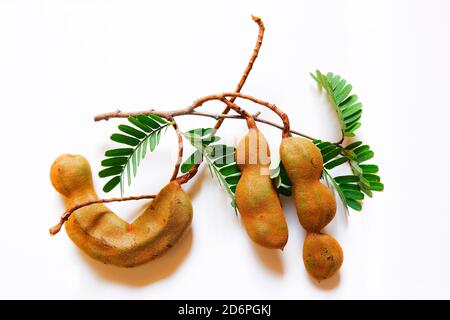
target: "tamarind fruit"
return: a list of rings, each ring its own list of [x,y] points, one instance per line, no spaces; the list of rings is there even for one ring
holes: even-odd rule
[[[241,176],[237,185],[235,195],[237,207],[240,213],[242,221],[250,238],[255,242],[260,245],[267,248],[276,248],[283,249],[288,240],[288,229],[279,198],[271,179],[269,175],[270,153],[268,142],[260,131],[254,126],[250,126],[248,133],[242,139],[237,146],[236,151],[236,158],[237,164],[241,172]]]
[[[134,267],[161,256],[177,242],[191,223],[193,211],[190,198],[175,179],[165,186],[137,219],[130,224],[123,220],[102,204],[94,204],[74,211],[65,225],[68,236],[82,250],[91,257],[104,263],[124,267]],[[81,203],[98,199],[93,186],[91,169],[87,160],[79,155],[62,155],[56,159],[51,168],[51,181],[55,189],[64,196],[67,209]]]
[[[338,271],[343,262],[343,252],[338,242],[331,236],[327,234],[321,233],[321,229],[330,223],[335,216],[336,212],[336,201],[331,190],[321,183],[320,179],[323,169],[323,158],[319,148],[310,141],[303,138],[295,137],[283,138],[280,147],[280,157],[287,174],[293,185],[293,194],[298,217],[301,224],[307,231],[303,249],[303,258],[306,269],[312,276],[318,280],[322,280],[330,277]]]
[[[304,241],[303,250],[303,259],[305,267],[309,274],[318,280],[324,280],[334,275],[340,268],[343,262],[343,251],[336,239],[327,234],[321,233],[307,233]]]
[[[307,230],[317,232],[324,228],[334,217],[336,212],[336,202],[334,197],[332,191],[320,182],[320,178],[323,170],[323,159],[320,150],[311,142],[303,138],[292,137],[283,139],[280,148],[280,157],[284,167],[293,185],[293,194],[297,211],[298,217],[302,226]]]

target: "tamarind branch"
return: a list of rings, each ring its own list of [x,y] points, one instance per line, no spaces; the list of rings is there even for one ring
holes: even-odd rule
[[[196,116],[207,117],[212,118],[217,120],[222,118],[229,119],[246,120],[242,115],[236,115],[222,114],[202,112],[189,109],[191,108],[184,108],[179,110],[169,111],[160,111],[155,109],[151,109],[143,111],[133,112],[125,112],[119,111],[101,114],[97,115],[94,119],[96,121],[108,120],[114,118],[126,118],[130,116],[135,116],[143,114],[145,115],[154,114],[167,119],[167,118],[185,116]],[[283,126],[268,120],[259,117],[260,112],[256,112],[253,116],[256,122],[259,122],[279,129],[283,129]],[[305,138],[311,140],[317,140],[317,139],[299,131],[290,128],[291,133]]]
[[[252,16],[253,21],[257,23],[259,27],[259,30],[256,43],[254,49],[247,66],[235,90],[235,92],[239,93],[244,85],[252,69],[253,65],[257,58],[262,45],[265,28],[264,24],[261,18],[257,16]],[[223,122],[225,118],[219,118],[214,128],[213,134],[219,129]],[[226,115],[230,111],[230,107],[228,105],[221,113]],[[232,102],[237,98],[233,97],[229,100]]]
[[[252,14],[252,19],[258,24],[259,30],[257,40],[253,51],[249,61],[245,70],[234,92],[240,92],[246,81],[255,62],[262,44],[264,33],[265,28],[263,23],[260,17],[254,16]],[[185,174],[179,178],[179,183],[182,184],[187,182],[195,176],[201,163],[203,159],[198,163],[197,163]],[[222,124],[226,116],[232,107],[228,103],[222,113],[225,116],[216,118],[217,122],[210,134],[210,137],[214,136]],[[232,104],[235,101],[236,97],[232,97],[230,100]],[[246,117],[247,124],[249,125],[249,117]],[[252,124],[254,127],[254,120]]]
[[[103,203],[118,202],[134,200],[148,199],[152,199],[156,197],[156,195],[143,195],[139,196],[133,196],[122,198],[97,199],[85,202],[72,207],[64,212],[61,216],[59,223],[48,230],[52,236],[58,233],[64,224],[69,218],[72,213],[77,210],[84,207],[95,204]]]
[[[246,81],[255,62],[262,44],[265,27],[260,17],[257,17],[252,15],[252,19],[258,24],[259,30],[257,39],[256,44],[246,68],[234,92],[240,92]],[[194,165],[187,173],[180,177],[178,182],[181,184],[186,183],[196,175],[201,162]],[[222,124],[231,107],[230,105],[227,105],[223,111],[222,110],[223,117],[216,117],[217,122],[209,136],[213,137]],[[229,102],[233,103],[236,99],[236,97],[232,97]],[[247,123],[249,123],[249,116],[246,117]],[[195,110],[192,111],[194,114]],[[252,123],[254,124],[254,120]],[[251,118],[254,119],[255,117]]]

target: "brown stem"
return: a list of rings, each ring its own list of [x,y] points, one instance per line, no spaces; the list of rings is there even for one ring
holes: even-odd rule
[[[239,93],[244,85],[252,69],[253,65],[257,58],[263,41],[264,33],[265,29],[264,24],[261,18],[256,16],[252,15],[252,19],[258,24],[259,30],[256,43],[253,51],[247,66],[235,90],[235,92]],[[214,128],[213,134],[219,129],[223,122],[225,118],[219,118]],[[222,114],[226,114],[230,111],[230,107],[228,105],[222,112]],[[229,100],[232,102],[237,98],[233,97]]]
[[[224,98],[220,100],[226,104],[228,108],[232,109],[238,113],[246,120],[248,128],[251,129],[257,129],[255,121],[251,115],[247,113],[244,109],[241,108],[233,102],[232,101],[225,98]]]
[[[69,218],[72,213],[77,210],[84,207],[95,204],[102,203],[119,202],[133,200],[149,199],[157,197],[155,195],[143,195],[141,196],[133,196],[122,198],[99,199],[85,202],[72,207],[66,210],[62,215],[58,224],[49,229],[50,235],[54,235],[59,232],[63,225]]]
[[[176,133],[178,142],[178,154],[177,159],[170,181],[172,181],[176,179],[179,171],[180,166],[182,162],[183,154],[183,141],[182,134],[176,122],[172,116],[168,120],[173,122],[173,127]]]
[[[258,24],[259,30],[257,40],[253,51],[246,68],[234,92],[240,92],[246,81],[256,60],[262,44],[265,29],[264,24],[261,18],[256,16],[252,15],[252,19]],[[179,181],[181,185],[182,184],[187,182],[195,176],[201,163],[201,161],[192,167],[185,175],[181,176]],[[225,118],[226,117],[219,117],[213,130],[209,136],[214,136],[215,134],[222,124]],[[228,104],[221,114],[227,115],[231,108]],[[237,98],[233,97],[230,100],[232,104]],[[247,124],[249,121],[247,116],[247,118]]]
[[[268,108],[278,115],[282,121],[283,122],[283,126],[282,133],[283,137],[289,137],[290,135],[290,124],[289,119],[287,114],[282,111],[274,104],[252,97],[253,96],[237,93],[223,93],[222,95],[226,97],[227,96],[233,97],[237,98],[237,97],[241,98],[246,99],[260,105]]]

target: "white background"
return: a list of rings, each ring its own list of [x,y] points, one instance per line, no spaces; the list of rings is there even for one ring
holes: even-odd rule
[[[450,1],[141,1],[2,1],[0,5],[0,53],[1,167],[0,298],[74,298],[161,299],[194,298],[312,299],[349,298],[450,298],[450,218],[448,185],[450,156],[449,147]],[[230,206],[227,196],[203,165],[200,174],[185,187],[193,198],[194,218],[192,230],[163,258],[134,269],[123,269],[103,265],[88,258],[73,245],[64,231],[51,239],[47,231],[64,210],[62,201],[50,184],[49,170],[54,158],[63,153],[83,154],[90,160],[94,173],[98,172],[104,150],[113,145],[108,138],[122,120],[94,123],[93,116],[105,111],[184,107],[203,95],[234,89],[253,49],[257,28],[250,18],[251,13],[262,16],[267,28],[262,50],[243,92],[274,102],[290,115],[293,128],[323,139],[334,140],[339,138],[338,124],[334,112],[307,73],[317,68],[342,74],[351,84],[365,106],[358,137],[369,143],[376,153],[374,160],[380,167],[386,190],[365,201],[362,213],[354,212],[347,218],[342,207],[338,209],[337,217],[327,229],[342,243],[346,259],[339,275],[318,284],[307,276],[300,258],[304,232],[300,227],[291,199],[282,199],[291,235],[283,253],[258,248],[252,244]],[[157,151],[145,161],[127,194],[156,193],[165,183],[172,169],[176,146],[174,132],[168,131]],[[246,130],[243,122],[229,119],[218,132],[229,143],[235,143]],[[132,221],[145,202],[110,205],[127,221]],[[184,117],[178,119],[183,130],[215,124],[211,118]],[[275,155],[280,141],[280,131],[261,125]],[[95,183],[101,197],[119,196],[101,192],[104,181],[95,176]],[[204,111],[219,112],[224,106],[212,103],[205,106]],[[278,121],[268,111],[262,110],[262,117]],[[248,104],[241,104],[252,112],[259,110]]]

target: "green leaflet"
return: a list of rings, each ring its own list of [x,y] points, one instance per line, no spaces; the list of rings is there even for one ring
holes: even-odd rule
[[[220,137],[210,134],[214,133],[212,128],[196,128],[183,133],[183,135],[196,149],[192,154],[188,156],[181,166],[180,169],[182,173],[186,173],[196,164],[200,163],[203,159],[207,164],[212,176],[215,176],[230,197],[232,206],[236,211],[235,193],[236,187],[240,177],[240,171],[236,164],[234,157],[235,148],[222,144],[213,144],[221,139]]]
[[[360,164],[373,157],[374,153],[369,146],[360,141],[354,142],[346,146],[337,145],[326,141],[316,140],[312,142],[320,149],[323,157],[324,167],[322,176],[328,187],[335,190],[338,194],[346,209],[351,208],[358,211],[362,210],[362,201],[366,195],[372,198],[372,191],[383,191],[384,186],[381,182],[380,176],[375,174],[379,171],[378,166],[373,164]],[[271,176],[277,189],[278,193],[290,196],[292,185],[281,163],[271,170]],[[352,171],[352,174],[337,176],[332,176],[329,171],[344,164],[349,165]]]
[[[358,97],[355,95],[350,95],[352,90],[352,86],[339,76],[332,73],[323,74],[317,69],[315,74],[310,74],[320,87],[326,91],[327,95],[337,114],[343,135],[350,137],[355,135],[355,132],[361,125],[360,121],[362,112],[362,104],[358,101]]]
[[[292,184],[287,174],[283,165],[279,159],[278,160],[274,160],[272,165],[275,164],[273,169],[270,169],[270,178],[271,178],[278,193],[285,196],[291,196],[292,194]]]
[[[118,128],[121,133],[115,133],[111,135],[111,140],[131,147],[123,148],[117,148],[105,151],[105,155],[106,159],[102,160],[101,164],[104,168],[98,173],[101,178],[111,177],[103,187],[103,192],[109,192],[120,184],[121,195],[123,196],[125,183],[124,180],[127,179],[128,186],[131,184],[132,178],[136,176],[138,168],[147,153],[147,147],[151,153],[159,143],[162,129],[166,128],[173,124],[166,120],[155,115],[139,115],[136,117],[129,117],[128,122],[132,125],[124,124],[119,125]]]
[[[344,205],[358,211],[362,210],[362,201],[366,195],[372,197],[372,191],[382,191],[384,186],[380,181],[380,176],[376,175],[379,169],[377,165],[369,164],[360,164],[375,156],[369,145],[366,145],[361,141],[354,142],[344,147],[338,146],[329,142],[325,142],[317,140],[313,142],[318,146],[322,153],[324,160],[324,171],[323,175],[325,180],[329,182],[329,186],[333,187],[339,195]],[[349,164],[353,174],[333,177],[328,171],[345,163]]]

